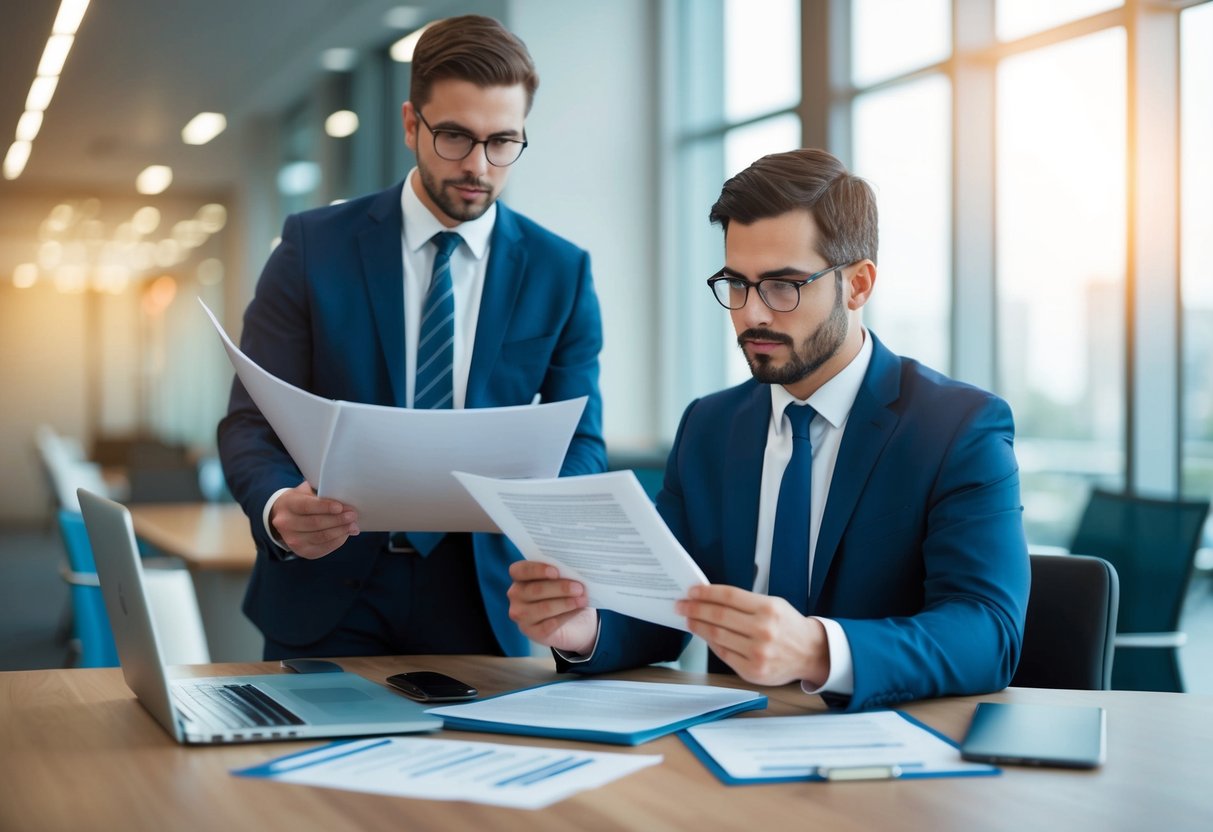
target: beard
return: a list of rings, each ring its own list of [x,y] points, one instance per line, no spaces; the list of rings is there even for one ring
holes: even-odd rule
[[[796,383],[812,374],[840,350],[848,333],[848,324],[841,291],[836,280],[836,292],[834,304],[828,317],[797,348],[789,335],[762,328],[750,328],[738,335],[738,343],[745,356],[754,379],[761,383],[787,385]],[[785,343],[792,353],[787,361],[780,365],[773,363],[772,356],[765,354],[748,355],[745,350],[745,342],[750,339]]]
[[[491,183],[479,180],[472,176],[466,176],[460,179],[452,179],[444,180],[440,183],[418,158],[417,165],[422,184],[430,198],[448,217],[459,222],[475,220],[484,214],[496,199]],[[447,190],[456,186],[468,186],[486,190],[484,202],[470,203]]]

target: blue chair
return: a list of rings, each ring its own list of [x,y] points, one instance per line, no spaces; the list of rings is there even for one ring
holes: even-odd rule
[[[77,511],[59,509],[58,522],[68,558],[68,567],[60,572],[69,585],[73,612],[73,638],[80,647],[76,667],[113,667],[119,665],[118,655],[96,572],[91,547],[82,515]]]

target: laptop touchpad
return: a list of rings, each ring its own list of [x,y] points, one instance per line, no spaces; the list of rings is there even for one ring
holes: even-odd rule
[[[319,687],[315,688],[296,688],[291,691],[292,695],[296,696],[301,699],[319,705],[326,705],[366,701],[372,698],[366,693],[353,687]]]

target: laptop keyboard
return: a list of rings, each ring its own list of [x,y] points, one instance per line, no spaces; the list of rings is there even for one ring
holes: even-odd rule
[[[201,684],[175,685],[173,691],[178,704],[185,715],[192,721],[205,724],[217,724],[228,729],[304,725],[303,720],[251,684]]]

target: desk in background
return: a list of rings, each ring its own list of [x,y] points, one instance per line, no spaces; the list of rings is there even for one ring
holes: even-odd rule
[[[261,634],[243,614],[241,605],[256,554],[248,519],[236,503],[178,503],[131,504],[129,508],[137,536],[160,551],[183,560],[191,573],[211,657],[215,661],[252,661],[261,658],[263,641]]]
[[[181,829],[401,830],[706,830],[1009,830],[1206,830],[1213,815],[1210,763],[1213,759],[1213,697],[1187,694],[1013,689],[987,696],[944,699],[912,704],[902,709],[955,740],[963,736],[976,701],[1101,705],[1108,710],[1108,762],[1095,772],[1006,767],[1001,776],[877,782],[803,783],[729,787],[720,784],[672,735],[632,749],[526,737],[448,732],[462,739],[665,755],[663,764],[535,812],[461,803],[402,799],[232,777],[229,770],[321,744],[308,742],[189,748],[176,745],[132,697],[117,669],[0,672],[0,829],[45,830],[111,829],[142,830]],[[558,679],[548,659],[442,656],[346,659],[343,666],[377,681],[403,670],[431,669],[455,675],[489,695]],[[793,685],[766,689],[770,708],[738,719],[824,711],[819,701]],[[611,678],[747,686],[737,678],[646,667]],[[192,676],[276,671],[276,664],[183,667]]]

